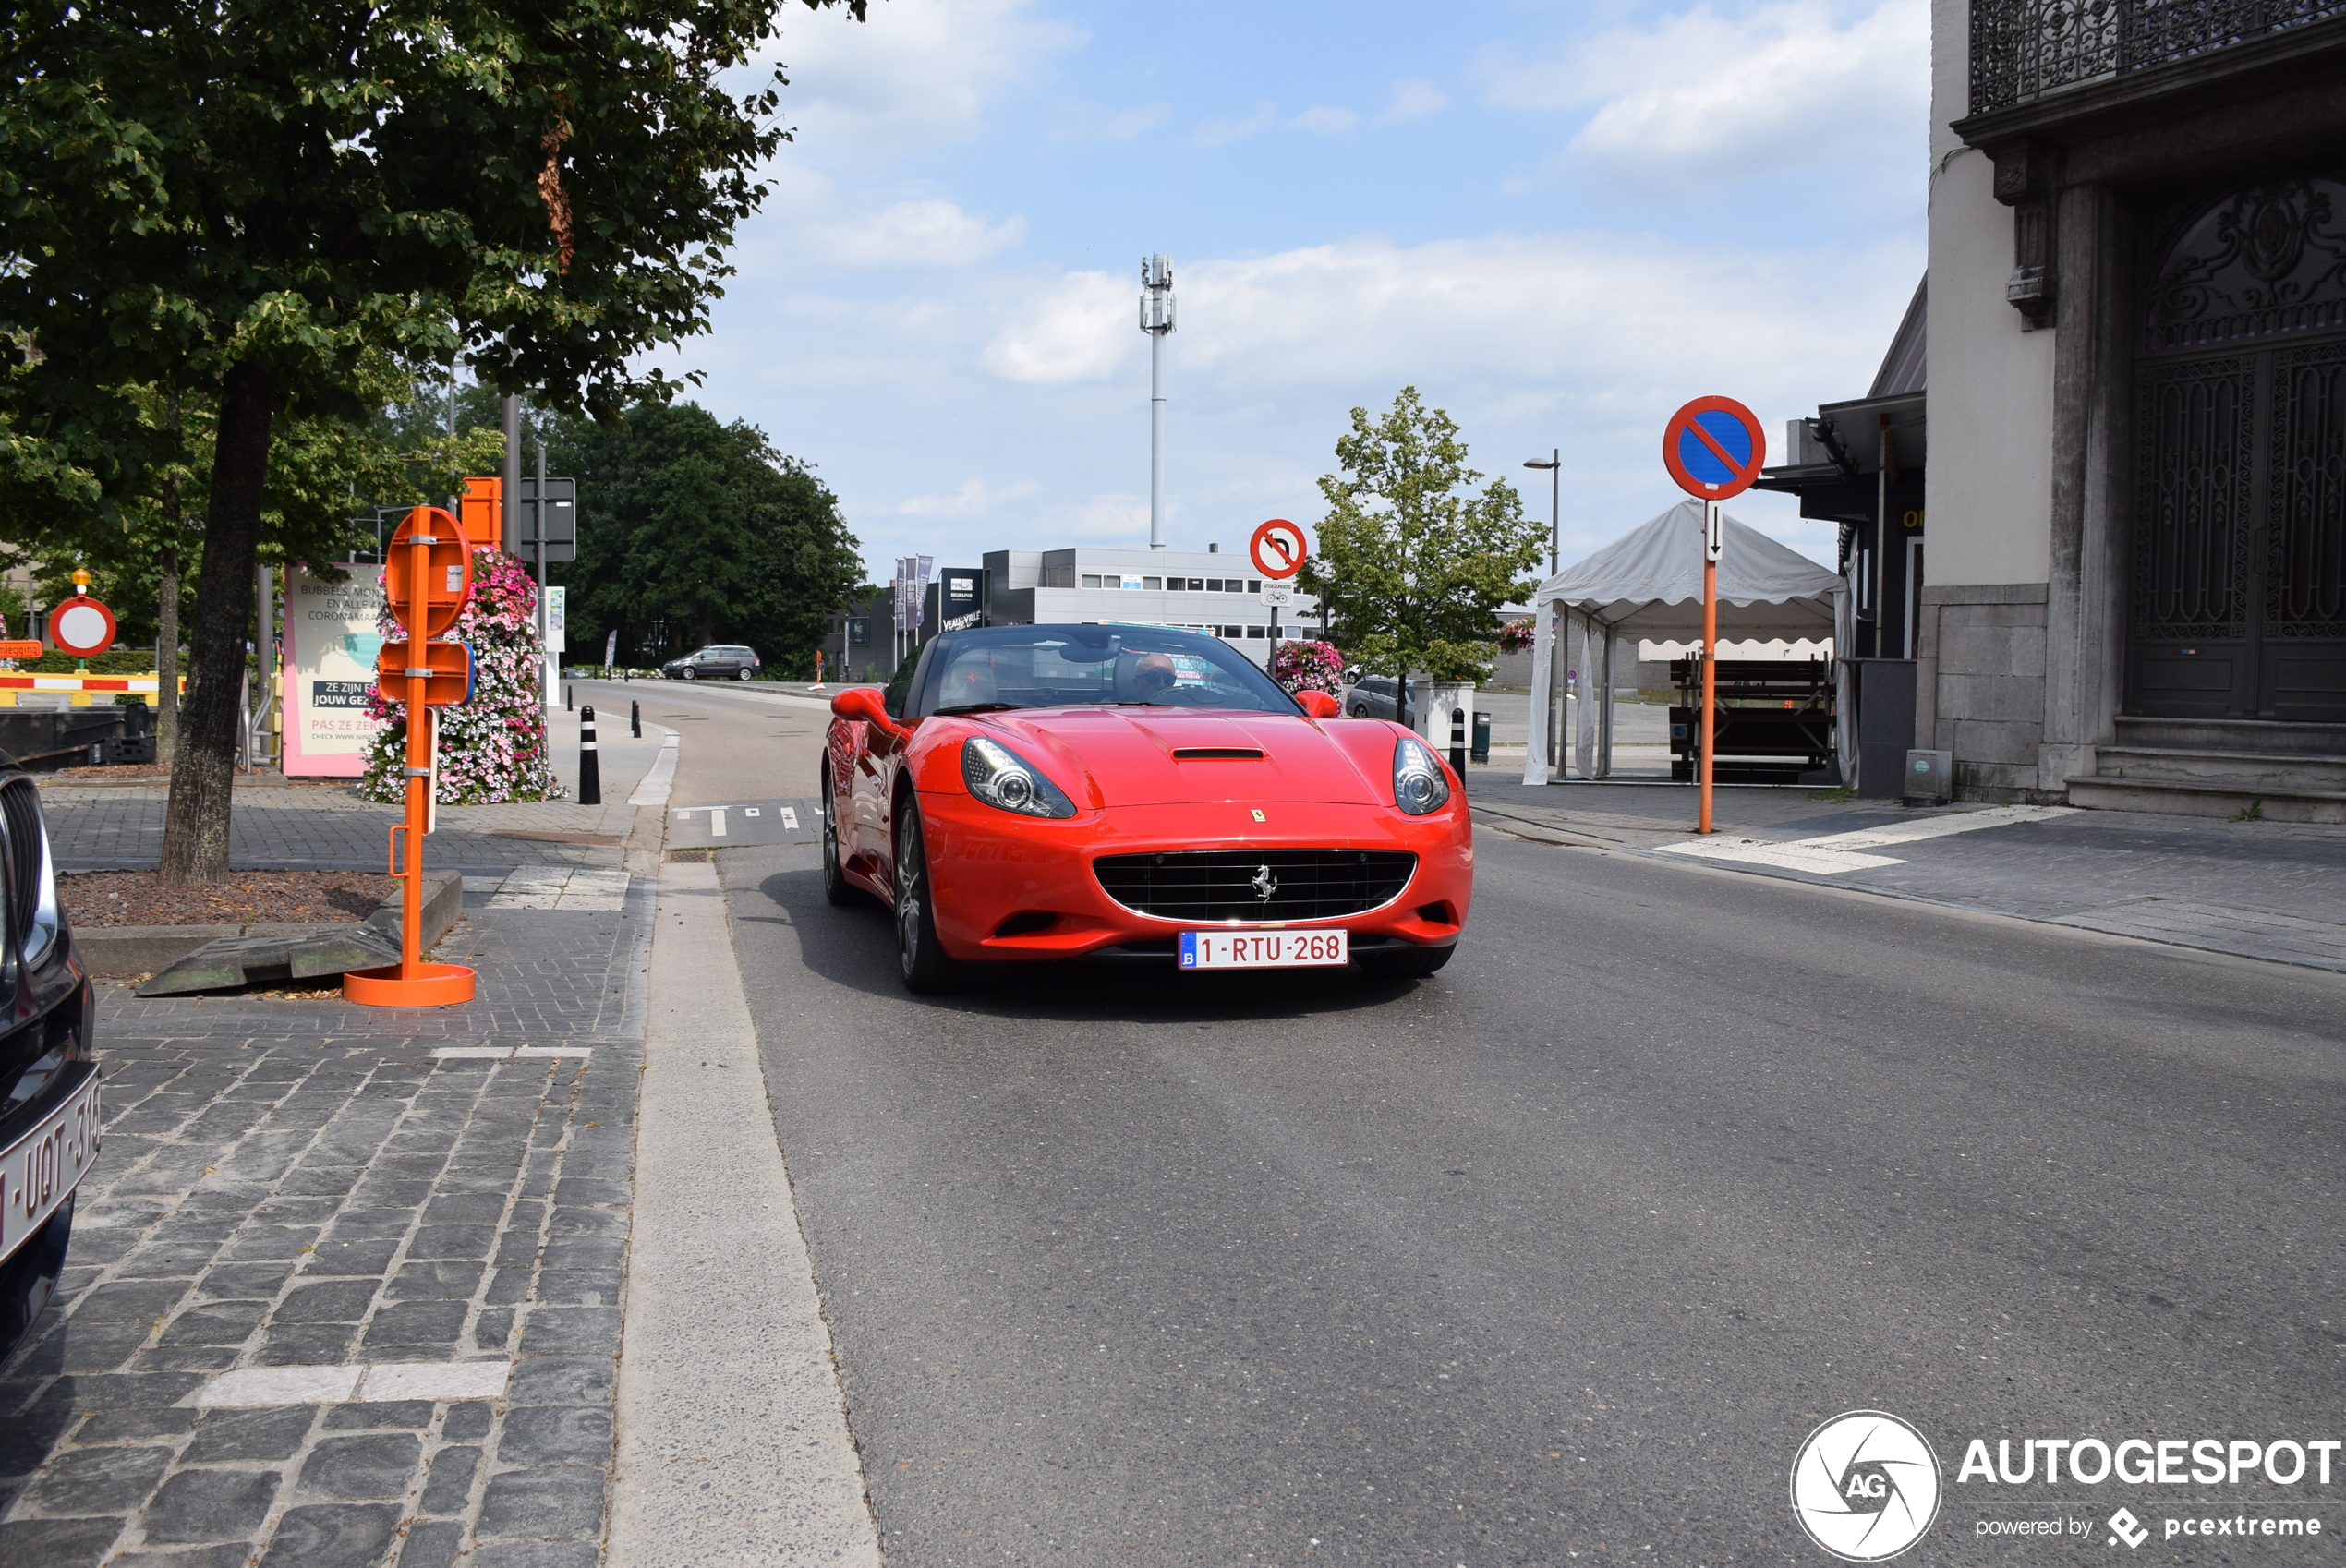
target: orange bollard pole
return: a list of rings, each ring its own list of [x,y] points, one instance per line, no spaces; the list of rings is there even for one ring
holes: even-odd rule
[[[402,960],[395,966],[348,971],[343,979],[345,999],[365,1005],[393,1007],[442,1006],[472,1000],[476,993],[476,972],[466,966],[425,962],[422,957],[423,842],[428,829],[431,777],[429,641],[435,597],[441,600],[450,624],[469,589],[469,544],[458,521],[441,509],[417,507],[393,539],[393,550],[406,550],[404,582],[386,572],[386,587],[393,593],[393,610],[405,635],[406,665],[403,667],[406,701],[405,823],[392,830],[394,838],[405,835],[405,866],[395,863],[390,869],[403,879]],[[431,589],[433,547],[453,542],[459,564],[446,566],[447,590],[436,597]]]

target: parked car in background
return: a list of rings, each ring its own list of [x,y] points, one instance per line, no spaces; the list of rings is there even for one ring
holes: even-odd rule
[[[660,668],[664,678],[688,680],[709,679],[750,680],[762,662],[751,647],[738,645],[710,645],[680,658],[669,661]]]
[[[1397,701],[1398,683],[1397,678],[1387,675],[1369,675],[1359,680],[1344,696],[1344,710],[1348,717],[1401,720]],[[1424,681],[1412,682],[1410,699],[1412,715],[1422,710],[1427,698]]]
[[[95,1161],[100,1142],[101,1104],[98,1068],[93,1059],[91,987],[73,951],[72,938],[58,897],[37,786],[11,759],[0,753],[0,990],[8,1005],[0,1030],[0,1359],[11,1353],[51,1299],[67,1257],[78,1184]]]

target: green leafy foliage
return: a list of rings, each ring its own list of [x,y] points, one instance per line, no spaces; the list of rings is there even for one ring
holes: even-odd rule
[[[16,350],[0,362],[0,509],[44,506],[95,537],[200,459],[194,420],[156,418],[156,401],[211,410],[201,571],[188,637],[197,657],[159,869],[172,885],[225,874],[236,685],[266,510],[288,516],[332,492],[331,464],[276,445],[281,417],[365,427],[381,405],[367,390],[369,363],[470,366],[478,380],[604,416],[678,389],[642,352],[705,331],[735,228],[765,196],[751,172],[778,149],[776,76],[759,84],[749,66],[778,16],[774,0],[8,0],[0,34],[0,337]]]
[[[1500,631],[1499,607],[1530,595],[1536,584],[1525,577],[1543,549],[1545,526],[1524,517],[1518,497],[1503,479],[1473,494],[1481,475],[1467,466],[1468,450],[1447,413],[1425,406],[1414,386],[1403,388],[1387,412],[1373,421],[1364,407],[1351,409],[1349,431],[1335,446],[1341,472],[1319,479],[1329,511],[1320,525],[1318,549],[1300,573],[1301,586],[1322,596],[1348,651],[1368,669],[1446,681],[1484,680]]]
[[[840,515],[837,499],[804,464],[777,452],[763,432],[743,421],[726,425],[695,404],[646,404],[610,424],[571,427],[557,440],[558,467],[577,478],[581,518],[579,559],[548,573],[568,588],[569,646],[574,662],[599,662],[607,631],[619,631],[621,663],[649,664],[710,642],[745,643],[756,649],[772,674],[811,676],[814,650],[863,571],[857,542]]]

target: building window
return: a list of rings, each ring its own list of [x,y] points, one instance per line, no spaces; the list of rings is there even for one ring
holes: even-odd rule
[[[1259,625],[1249,625],[1246,630],[1248,637],[1252,639],[1260,639],[1267,636],[1269,631],[1266,627]]]
[[[1204,585],[1204,591],[1215,592],[1223,592],[1223,579],[1206,579]]]
[[[1094,589],[1100,588],[1103,585],[1101,575],[1095,574],[1082,574],[1080,585],[1084,588]]]
[[[1251,594],[1258,595],[1262,592],[1263,585],[1261,580],[1249,579],[1245,591]]]
[[[1142,580],[1139,576],[1127,574],[1120,577],[1117,585],[1128,590],[1138,590],[1142,585]]]
[[[1188,591],[1203,591],[1204,579],[1186,579],[1186,587]]]
[[[1145,590],[1152,591],[1158,591],[1162,589],[1163,581],[1160,577],[1149,576],[1142,579],[1141,586]]]

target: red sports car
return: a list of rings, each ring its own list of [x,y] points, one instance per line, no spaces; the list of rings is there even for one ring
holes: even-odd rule
[[[1468,913],[1472,890],[1472,830],[1460,782],[1423,741],[1394,722],[1343,718],[1324,694],[1291,697],[1241,653],[1214,638],[1171,629],[1080,624],[974,629],[938,635],[885,690],[850,689],[835,697],[821,784],[825,891],[834,904],[867,892],[893,906],[903,979],[919,993],[948,987],[974,963],[1113,956],[1192,969],[1353,965],[1386,976],[1429,975],[1447,962]]]

